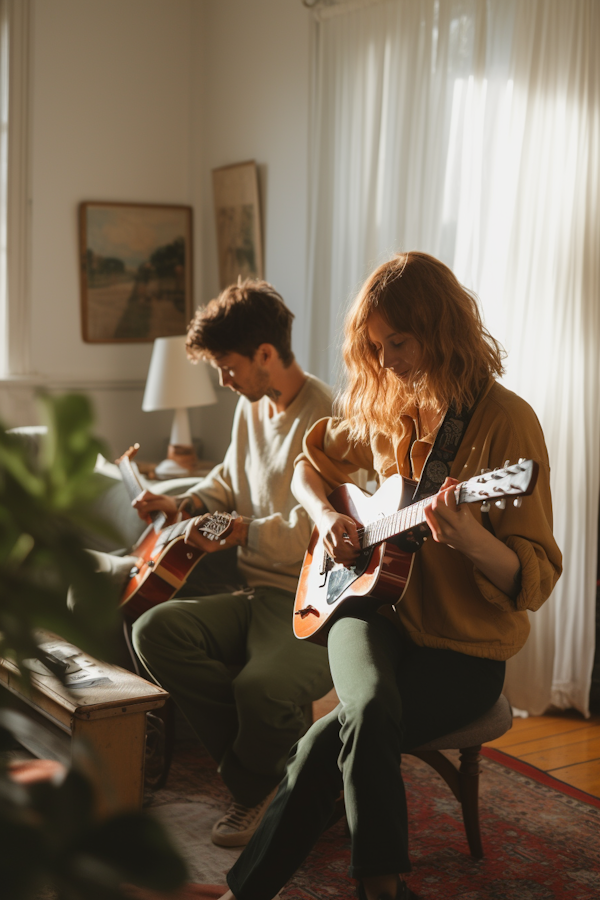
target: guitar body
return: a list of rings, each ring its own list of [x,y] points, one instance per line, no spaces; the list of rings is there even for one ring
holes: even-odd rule
[[[119,607],[127,620],[133,622],[145,611],[172,598],[187,580],[191,572],[206,553],[185,541],[184,536],[188,522],[184,521],[165,527],[165,515],[161,512],[151,513],[152,522],[132,549],[131,553],[136,559],[120,599]],[[202,516],[196,528],[209,540],[225,538],[231,530],[234,517],[228,513],[215,513]],[[136,443],[117,460],[125,487],[133,501],[144,489],[132,465],[132,460],[140,447]]]
[[[128,621],[134,621],[145,611],[161,603],[171,599],[186,581],[193,569],[205,554],[200,550],[184,543],[183,536],[176,537],[165,545],[160,543],[160,534],[151,525],[131,552],[137,559],[120,600],[119,606]]]
[[[296,637],[325,645],[330,626],[341,616],[350,616],[398,602],[404,594],[411,570],[415,552],[430,533],[426,521],[426,508],[433,502],[435,494],[413,502],[416,483],[399,475],[392,475],[373,496],[365,494],[353,484],[339,486],[328,498],[335,510],[354,519],[357,525],[361,551],[350,567],[335,563],[325,550],[317,529],[313,531],[303,564],[295,600],[293,626]],[[483,512],[488,512],[492,503],[503,510],[509,497],[520,508],[523,498],[533,493],[539,470],[538,462],[519,458],[518,463],[511,464],[507,461],[502,469],[482,470],[481,474],[453,487],[456,503],[477,503]]]
[[[346,567],[329,560],[327,572],[323,572],[326,555],[318,530],[314,528],[303,563],[295,600],[293,623],[295,637],[325,645],[329,630],[337,618],[362,611],[376,610],[386,603],[396,603],[402,596],[408,582],[415,552],[420,544],[419,538],[412,542],[405,536],[402,549],[393,540],[386,540],[362,553],[354,573]],[[329,501],[337,511],[354,519],[358,526],[367,526],[395,511],[410,505],[417,483],[395,474],[388,479],[374,495],[369,496],[353,484],[342,485],[329,495]]]

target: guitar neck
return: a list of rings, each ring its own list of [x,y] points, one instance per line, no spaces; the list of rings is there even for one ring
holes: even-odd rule
[[[425,510],[432,502],[436,495],[434,494],[399,510],[390,515],[374,521],[365,527],[361,535],[361,545],[363,549],[368,548],[412,529],[426,521]],[[457,505],[464,502],[475,502],[474,499],[465,495],[466,482],[457,486],[454,492]]]
[[[532,493],[536,482],[539,466],[534,460],[519,459],[518,463],[512,465],[507,461],[503,469],[482,470],[481,474],[457,485],[453,491],[457,505],[464,503],[481,503],[483,512],[489,510],[491,502],[504,510],[507,497],[513,497],[515,506],[520,506],[522,497]],[[390,515],[376,519],[359,532],[362,549],[368,548],[412,529],[426,521],[425,510],[434,501],[435,494],[398,510]]]
[[[361,545],[363,549],[373,546],[398,535],[415,527],[425,521],[425,508],[430,505],[435,495],[421,500],[380,519],[376,520],[365,527],[361,537]]]

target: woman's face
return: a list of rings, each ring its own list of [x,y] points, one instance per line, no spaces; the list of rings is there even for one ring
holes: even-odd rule
[[[409,382],[414,372],[418,369],[422,355],[420,343],[413,336],[400,332],[396,332],[382,317],[378,312],[373,311],[367,321],[367,332],[382,367],[391,370],[402,382]]]

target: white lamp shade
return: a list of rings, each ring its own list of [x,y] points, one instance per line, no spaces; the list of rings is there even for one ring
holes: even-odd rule
[[[143,411],[150,411],[168,409],[179,409],[214,404],[217,400],[209,375],[206,363],[201,360],[195,364],[187,358],[185,349],[186,337],[182,336],[156,338],[154,343],[142,406]]]

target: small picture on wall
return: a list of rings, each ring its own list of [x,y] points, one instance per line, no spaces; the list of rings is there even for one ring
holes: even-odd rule
[[[223,289],[241,278],[263,278],[263,261],[260,204],[257,167],[254,161],[241,163],[213,169],[213,184],[217,237],[220,288]]]
[[[96,202],[80,203],[81,306],[83,339],[87,342],[150,342],[159,337],[185,334],[192,315],[192,209],[187,206]]]

